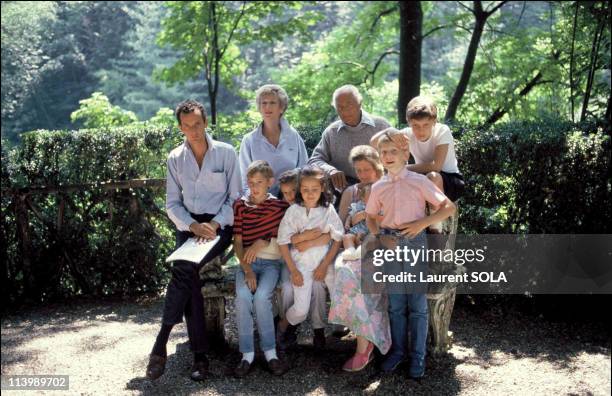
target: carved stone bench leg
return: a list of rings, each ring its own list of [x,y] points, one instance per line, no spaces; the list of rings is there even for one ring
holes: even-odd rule
[[[435,296],[438,298],[428,298],[429,318],[429,333],[428,337],[431,341],[428,345],[430,355],[440,355],[448,352],[452,345],[452,332],[448,331],[455,300],[456,293],[456,289],[453,288],[446,291],[444,294]]]
[[[208,297],[204,298],[204,307],[205,327],[208,341],[212,348],[215,349],[225,346],[224,324],[225,318],[225,298],[222,296],[218,297]]]

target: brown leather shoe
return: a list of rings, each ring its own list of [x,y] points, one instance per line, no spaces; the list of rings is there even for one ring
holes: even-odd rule
[[[241,361],[238,365],[234,370],[234,376],[237,378],[242,378],[246,376],[250,371],[251,369],[251,363],[250,363],[246,360],[241,360]]]
[[[200,361],[194,361],[193,366],[192,364],[191,372],[190,376],[192,380],[197,381],[201,381],[205,380],[208,375],[208,371],[209,365],[208,360],[204,360]]]
[[[273,359],[268,362],[268,367],[270,371],[273,375],[280,376],[284,374],[287,370],[288,369],[286,365],[278,359]]]
[[[149,379],[154,380],[158,378],[164,373],[165,369],[166,358],[158,355],[151,354],[149,360],[146,371],[146,375]]]

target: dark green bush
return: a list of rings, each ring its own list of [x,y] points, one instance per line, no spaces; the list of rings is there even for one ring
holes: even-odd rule
[[[543,122],[515,122],[498,125],[486,130],[470,129],[459,130],[456,136],[459,167],[466,177],[467,187],[460,214],[460,230],[465,233],[609,233],[612,228],[612,184],[610,170],[612,164],[610,133],[593,124],[580,124],[550,120]]]
[[[2,194],[2,237],[7,247],[3,280],[6,285],[8,302],[23,296],[37,300],[81,294],[99,295],[118,294],[133,294],[158,290],[166,275],[164,259],[173,246],[173,229],[163,210],[165,193],[163,189],[104,190],[96,186],[81,191],[55,194],[28,194],[26,203],[35,210],[28,210],[29,245],[19,246],[16,212],[19,208],[19,195]],[[22,135],[22,145],[8,154],[3,149],[2,168],[2,187],[16,189],[31,186],[62,186],[94,183],[99,186],[106,181],[165,177],[165,161],[168,151],[182,140],[181,135],[177,130],[141,125],[108,129],[71,131],[36,131]]]

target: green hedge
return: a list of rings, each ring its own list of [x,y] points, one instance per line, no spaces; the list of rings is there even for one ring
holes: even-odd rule
[[[173,247],[174,228],[164,212],[164,189],[142,189],[107,191],[95,188],[88,191],[60,195],[31,195],[30,200],[39,216],[29,211],[31,249],[28,266],[18,244],[15,212],[19,205],[10,194],[2,194],[1,242],[3,246],[3,296],[9,303],[25,298],[37,301],[82,294],[96,295],[133,294],[159,290],[164,285],[168,275],[164,259]],[[610,132],[591,124],[578,125],[555,120],[536,123],[507,123],[485,130],[453,126],[460,165],[469,186],[461,203],[460,231],[466,233],[610,233],[611,220]],[[23,135],[22,144],[9,152],[2,148],[2,188],[93,183],[140,178],[164,178],[166,154],[182,141],[182,135],[175,129],[142,125],[122,128],[73,131],[36,131]],[[310,153],[319,140],[323,126],[299,127]],[[59,202],[65,200],[63,222],[58,224]]]
[[[105,191],[95,187],[91,190],[64,194],[33,194],[28,197],[37,214],[28,210],[31,247],[27,258],[18,244],[16,211],[19,203],[12,194],[2,194],[2,241],[7,250],[3,271],[3,295],[9,302],[24,297],[35,301],[81,294],[97,295],[118,294],[134,294],[158,290],[165,280],[164,258],[173,246],[173,231],[164,212],[164,190],[142,189]],[[2,151],[2,188],[13,187],[73,185],[139,178],[163,178],[165,174],[165,161],[168,151],[182,140],[179,131],[147,125],[122,128],[72,131],[36,131],[22,135],[22,145],[8,153]],[[65,201],[61,225],[58,220],[61,200]]]
[[[611,146],[610,131],[594,124],[576,124],[553,120],[538,122],[516,122],[497,125],[487,130],[469,129],[457,129],[456,137],[459,166],[465,176],[468,187],[461,203],[460,222],[460,231],[464,233],[609,233],[612,229],[612,207]]]

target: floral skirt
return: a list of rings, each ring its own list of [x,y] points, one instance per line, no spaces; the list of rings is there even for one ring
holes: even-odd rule
[[[374,344],[383,354],[387,353],[391,345],[391,339],[387,306],[387,296],[383,294],[361,294],[361,260],[344,261],[339,254],[335,263],[335,286],[331,297],[331,305],[328,322],[348,326],[355,335],[363,337]]]

